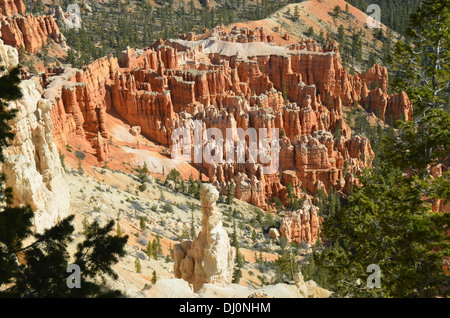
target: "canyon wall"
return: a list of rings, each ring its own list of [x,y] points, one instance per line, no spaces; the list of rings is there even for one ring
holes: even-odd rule
[[[328,44],[322,47],[310,40],[287,46],[269,45],[262,28],[254,31],[234,29],[233,35],[225,35],[221,29],[216,29],[209,38],[198,41],[178,40],[159,40],[150,48],[124,50],[119,61],[113,57],[101,58],[81,70],[66,69],[53,76],[43,76],[44,95],[56,106],[51,110],[55,140],[64,143],[68,133],[74,133],[88,140],[97,151],[98,161],[106,161],[108,156],[108,137],[105,127],[105,112],[121,115],[131,126],[140,126],[143,135],[175,151],[191,149],[191,162],[208,176],[210,181],[225,195],[230,183],[236,184],[235,197],[264,208],[275,195],[285,201],[287,182],[292,184],[299,195],[304,189],[311,194],[322,188],[326,193],[332,186],[338,191],[347,191],[364,168],[371,165],[374,154],[367,138],[353,134],[344,117],[343,107],[353,107],[357,104],[366,104],[367,108],[393,120],[400,118],[410,119],[412,108],[406,94],[387,95],[387,70],[377,64],[364,74],[349,75],[342,66],[336,44]],[[238,129],[255,128],[259,137],[259,128],[278,128],[280,133],[278,169],[267,174],[263,171],[270,163],[251,153],[247,142],[243,150],[244,161],[239,163],[237,159],[238,153],[234,150],[230,158],[218,153],[209,161],[195,162],[195,151],[201,149],[220,149],[215,147],[224,144],[226,149],[237,149]],[[187,132],[184,142],[192,141],[188,148],[177,138],[172,139],[172,133],[183,127]],[[219,128],[224,139],[207,135],[207,128]],[[194,146],[197,121],[201,121],[199,137],[203,140]],[[228,129],[233,133],[232,141],[224,141]],[[268,135],[268,146],[275,139]]]
[[[5,162],[0,165],[0,170],[6,177],[6,187],[11,187],[13,196],[12,206],[30,205],[34,213],[34,232],[41,232],[45,229],[50,227],[67,215],[70,204],[70,196],[69,189],[52,134],[53,123],[50,115],[51,103],[47,100],[40,97],[43,92],[37,77],[30,80],[22,80],[20,85],[23,95],[20,99],[10,103],[8,108],[18,110],[14,119],[9,122],[16,137],[10,142],[10,146],[4,150]],[[6,45],[0,40],[0,65],[5,66],[5,72],[18,65],[18,53],[16,49]]]

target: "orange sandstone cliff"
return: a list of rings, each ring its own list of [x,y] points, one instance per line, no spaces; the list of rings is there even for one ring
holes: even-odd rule
[[[26,9],[24,4],[22,0],[4,0],[0,1],[0,17],[5,16],[11,16],[19,14],[25,14]]]
[[[0,34],[4,44],[12,46],[18,49],[22,46],[28,53],[35,53],[41,49],[41,47],[47,43],[48,39],[51,39],[65,47],[66,45],[65,38],[60,31],[53,16],[41,16],[37,17],[31,14],[26,14],[24,5],[22,0],[0,0]]]

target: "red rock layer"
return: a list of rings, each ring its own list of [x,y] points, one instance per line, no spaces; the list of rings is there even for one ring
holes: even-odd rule
[[[24,4],[22,0],[0,0],[0,18],[3,16],[13,16],[19,14],[23,15],[24,14],[25,14],[26,9]]]
[[[4,43],[12,46],[18,49],[22,46],[27,51],[31,53],[35,53],[40,50],[43,45],[46,44],[49,38],[64,46],[66,45],[64,37],[57,26],[56,22],[52,16],[42,16],[36,17],[30,13],[26,15],[4,16],[0,17],[0,25],[1,37]],[[25,14],[25,10],[19,9],[17,12],[21,14]]]
[[[97,60],[82,70],[67,69],[64,73],[50,78],[44,84],[47,88],[44,93],[45,97],[53,101],[55,105],[51,112],[52,120],[54,124],[53,134],[56,141],[60,144],[67,145],[66,135],[71,132],[75,133],[79,136],[87,139],[93,146],[97,153],[97,157],[99,161],[105,161],[108,157],[108,137],[105,124],[105,115],[107,110],[111,108],[110,93],[109,91],[112,84],[111,75],[119,66],[116,58],[104,58]]]
[[[398,119],[407,120],[412,120],[412,104],[405,92],[389,96],[379,88],[377,88],[369,93],[366,102],[368,106],[369,111],[373,112],[378,117],[385,121],[389,123],[395,123]]]

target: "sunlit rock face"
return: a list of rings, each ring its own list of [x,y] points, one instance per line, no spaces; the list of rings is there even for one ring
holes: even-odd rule
[[[281,236],[286,238],[288,242],[294,242],[308,246],[311,246],[315,244],[319,238],[319,230],[320,220],[318,214],[319,208],[313,205],[310,199],[304,201],[303,208],[292,212],[287,212],[281,221],[280,228]]]
[[[18,49],[21,47],[29,53],[36,53],[47,43],[48,39],[51,39],[66,48],[66,40],[64,36],[60,31],[58,26],[53,16],[39,16],[37,17],[32,14],[26,14],[25,4],[21,0],[0,0],[0,28],[1,38],[5,44],[12,46]]]
[[[279,129],[279,167],[270,173],[263,171],[268,164],[252,154],[247,141],[244,146],[244,162],[237,162],[237,154],[228,161],[225,152],[209,161],[191,162],[209,177],[209,181],[225,196],[231,183],[235,183],[235,197],[265,209],[275,195],[285,201],[287,182],[295,180],[299,187],[313,193],[322,187],[326,193],[332,187],[338,191],[347,192],[365,167],[371,165],[374,156],[368,138],[353,135],[344,115],[344,107],[354,107],[359,104],[387,119],[410,118],[412,109],[406,94],[387,95],[387,70],[377,64],[364,74],[349,75],[342,66],[337,45],[330,43],[322,47],[313,41],[308,40],[285,46],[270,44],[263,30],[234,29],[229,32],[218,27],[203,41],[191,36],[184,39],[159,40],[151,47],[143,49],[128,48],[122,52],[121,58],[105,57],[95,61],[81,70],[69,69],[46,79],[44,95],[54,104],[51,114],[54,125],[54,139],[63,144],[68,133],[73,133],[91,143],[99,161],[107,161],[109,156],[108,133],[106,129],[106,113],[118,114],[132,126],[140,126],[142,135],[172,149],[181,149],[180,140],[171,137],[178,128],[186,128],[191,139],[191,149],[221,146],[221,139],[206,135],[209,128],[218,128],[225,140],[227,129],[236,134],[237,130],[255,128],[260,142],[259,129]],[[196,121],[201,121],[200,141],[195,139]],[[292,171],[295,176],[289,179],[281,178],[284,170]],[[233,134],[232,142],[223,146],[236,149],[237,139]],[[269,146],[275,139],[269,133],[267,139]]]
[[[1,0],[0,3],[0,18],[3,16],[13,16],[19,14],[25,14],[26,9],[24,4],[22,0]]]
[[[42,89],[37,78],[29,80],[23,80],[20,85],[23,95],[20,99],[10,103],[8,108],[18,110],[16,117],[9,122],[16,137],[10,141],[10,146],[4,149],[5,161],[0,167],[0,171],[6,176],[6,186],[12,188],[13,194],[12,206],[30,205],[34,212],[34,232],[40,232],[53,225],[68,214],[70,203],[70,195],[68,186],[55,143],[54,144],[52,133],[53,124],[50,116],[51,104],[48,100],[41,98]],[[5,66],[5,73],[18,65],[17,49],[4,45],[0,39],[0,65]]]
[[[202,230],[194,241],[185,241],[175,245],[171,252],[172,259],[175,261],[174,268],[175,277],[183,279],[193,285],[194,291],[198,291],[203,285],[207,283],[225,287],[231,283],[232,279],[235,257],[235,248],[231,246],[226,230],[222,227],[221,214],[216,207],[216,202],[219,197],[218,191],[210,184],[203,184],[200,190],[201,200],[202,222]]]

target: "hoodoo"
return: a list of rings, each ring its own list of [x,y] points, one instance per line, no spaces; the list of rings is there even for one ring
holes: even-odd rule
[[[201,199],[202,223],[202,230],[194,241],[185,241],[175,245],[171,252],[172,259],[175,261],[174,268],[175,278],[182,278],[193,285],[194,291],[198,291],[205,283],[221,286],[231,285],[235,258],[235,248],[230,245],[230,241],[227,233],[222,225],[221,216],[221,212],[216,209],[216,202],[219,197],[218,191],[210,184],[202,184],[200,191]]]

